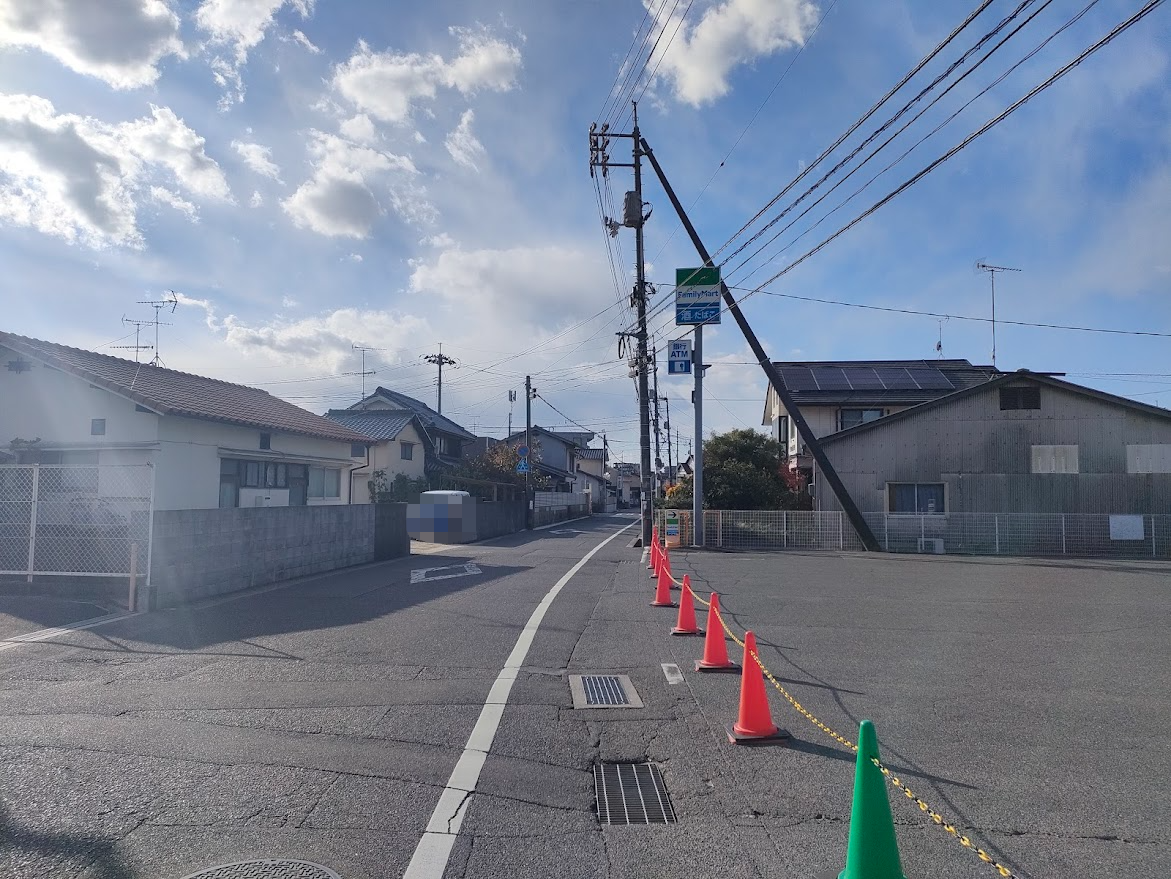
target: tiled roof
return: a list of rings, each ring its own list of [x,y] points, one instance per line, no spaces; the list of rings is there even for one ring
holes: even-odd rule
[[[895,360],[788,362],[774,362],[786,382],[788,391],[798,405],[844,405],[917,404],[987,382],[999,374],[993,366],[976,366],[964,359],[943,360]],[[907,387],[883,388],[876,375],[898,369],[911,369],[920,374],[938,371],[947,382],[940,382],[940,387]],[[815,382],[793,386],[789,378],[807,378],[814,371],[832,372],[839,379],[843,377],[852,387],[811,387]]]
[[[350,429],[379,440],[393,440],[417,417],[409,410],[329,410],[325,417]]]
[[[466,440],[476,438],[473,434],[455,422],[439,413],[421,401],[401,393],[379,386],[371,396],[351,407],[352,410],[365,410],[364,403],[373,397],[378,397],[399,408],[409,410],[419,417],[425,427],[455,435]]]
[[[580,448],[575,451],[576,457],[583,460],[604,460],[605,449]]]
[[[127,360],[0,331],[0,344],[28,357],[81,378],[92,384],[120,395],[162,414],[195,418],[352,443],[368,441],[368,437],[321,416],[309,412],[259,389]]]

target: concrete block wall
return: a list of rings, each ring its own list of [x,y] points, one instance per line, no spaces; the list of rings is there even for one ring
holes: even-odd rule
[[[405,531],[405,510],[382,509],[380,505],[339,505],[331,506],[159,511],[155,513],[151,578],[159,606],[171,605],[406,554],[410,550]],[[401,537],[393,533],[401,521]]]
[[[477,504],[477,527],[476,540],[482,540],[519,532],[525,530],[525,500],[501,501],[496,502],[482,501]]]

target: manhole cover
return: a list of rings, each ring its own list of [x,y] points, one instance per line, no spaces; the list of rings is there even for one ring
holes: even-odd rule
[[[586,675],[570,675],[569,680],[574,708],[642,708],[643,704],[627,675],[600,675],[588,674]]]
[[[676,817],[658,767],[650,763],[600,763],[594,765],[593,770],[599,822],[608,825],[640,825],[676,823]]]
[[[304,861],[285,859],[266,859],[226,864],[213,867],[188,875],[182,879],[340,879],[339,875],[333,871],[320,865]]]

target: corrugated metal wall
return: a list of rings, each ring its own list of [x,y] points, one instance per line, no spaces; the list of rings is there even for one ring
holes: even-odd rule
[[[1000,411],[998,387],[933,407],[918,415],[893,421],[828,444],[824,448],[862,512],[884,512],[887,482],[944,482],[947,486],[947,512],[1096,513],[1171,513],[1171,474],[1128,474],[1126,445],[1171,443],[1171,422],[1049,385],[1041,385],[1041,409]],[[1079,474],[1031,474],[1031,447],[1036,444],[1079,446]],[[823,488],[818,501],[821,510],[840,509],[833,495]]]

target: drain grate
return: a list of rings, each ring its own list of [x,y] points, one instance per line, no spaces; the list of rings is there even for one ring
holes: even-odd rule
[[[326,867],[305,861],[286,859],[265,859],[219,865],[188,875],[183,879],[340,879],[339,875]]]
[[[675,813],[658,767],[650,762],[638,763],[600,763],[594,765],[593,770],[599,822],[608,825],[640,825],[677,823]]]
[[[588,675],[570,675],[569,680],[574,709],[591,708],[642,708],[643,704],[627,675],[618,675],[586,674]]]

